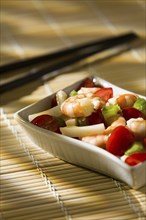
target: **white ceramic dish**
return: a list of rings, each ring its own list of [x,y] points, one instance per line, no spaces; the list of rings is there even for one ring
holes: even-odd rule
[[[93,170],[122,181],[126,183],[133,188],[138,189],[146,184],[146,161],[136,166],[130,166],[126,164],[118,158],[105,150],[100,148],[78,140],[59,134],[40,128],[32,124],[28,120],[28,116],[35,113],[46,110],[51,106],[51,101],[55,94],[53,94],[43,99],[38,102],[26,107],[19,111],[15,113],[15,118],[25,131],[26,133],[34,143],[42,148],[54,156],[71,163]],[[103,87],[107,87],[111,86],[116,93],[123,93],[127,92],[127,91],[116,86],[98,77],[93,77],[96,79],[96,83],[102,85]],[[76,89],[84,79],[64,89],[65,91],[69,92],[74,89]]]

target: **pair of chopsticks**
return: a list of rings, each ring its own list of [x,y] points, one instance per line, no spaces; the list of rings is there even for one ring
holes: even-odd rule
[[[1,84],[0,88],[0,92],[2,93],[6,92],[37,79],[49,74],[50,76],[53,75],[53,72],[64,68],[74,64],[90,56],[112,48],[118,47],[129,43],[134,41],[134,40],[138,39],[138,36],[134,33],[128,33],[119,36],[106,38],[101,40],[95,41],[85,44],[74,47],[49,54],[44,55],[32,58],[1,66],[0,68],[0,72],[1,74],[5,74],[15,70],[20,70],[26,67],[30,67],[30,72],[29,70],[26,74],[5,83]],[[45,62],[45,66],[40,68],[36,66]],[[55,63],[51,64],[49,64],[53,61],[55,61]]]

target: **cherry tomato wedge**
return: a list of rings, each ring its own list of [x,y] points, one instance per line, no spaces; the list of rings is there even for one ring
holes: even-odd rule
[[[49,115],[40,115],[42,116],[38,116],[31,121],[31,123],[39,127],[55,132],[60,133],[59,124],[57,120],[53,117]]]
[[[126,127],[122,126],[119,126],[115,128],[112,132],[107,141],[106,146],[106,150],[113,154],[117,156],[122,156],[127,149],[131,147],[130,146],[134,143],[135,138],[133,134],[133,133],[130,132]]]
[[[135,153],[131,155],[126,158],[125,163],[130,164],[128,165],[134,166],[142,162],[146,161],[146,153]]]
[[[137,109],[133,107],[127,107],[122,110],[123,117],[127,120],[131,119],[132,118],[136,118],[140,117],[144,118],[144,114],[140,111]]]
[[[99,97],[103,99],[103,100],[107,102],[109,98],[112,98],[113,96],[113,89],[109,87],[110,88],[102,88],[98,90],[95,94]]]

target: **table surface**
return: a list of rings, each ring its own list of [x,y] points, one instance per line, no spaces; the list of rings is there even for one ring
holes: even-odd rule
[[[141,44],[123,53],[105,59],[99,57],[94,60],[87,60],[83,65],[79,64],[51,79],[45,77],[1,95],[1,219],[21,220],[25,219],[34,220],[61,220],[65,219],[70,220],[94,220],[101,219],[122,220],[133,219],[144,220],[146,216],[146,186],[136,190],[132,189],[124,183],[98,173],[65,162],[51,155],[32,143],[22,130],[14,119],[13,114],[18,110],[41,99],[50,94],[69,85],[78,80],[94,74],[121,87],[143,95],[145,95],[146,88],[145,73],[145,46]],[[144,0],[77,0],[42,0],[32,0],[28,1],[20,0],[1,0],[1,65],[31,57],[59,50],[81,44],[86,42],[120,34],[132,31],[137,33],[143,39],[145,39],[145,26],[146,4]],[[13,77],[19,73],[15,71],[11,74],[1,75],[1,80],[7,80],[8,77]]]

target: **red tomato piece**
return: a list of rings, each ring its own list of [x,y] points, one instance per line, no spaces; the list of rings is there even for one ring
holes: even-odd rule
[[[126,163],[132,166],[136,165],[145,161],[146,161],[146,153],[135,153],[131,155],[126,158],[125,163]]]
[[[83,87],[89,87],[87,88],[95,87],[95,85],[92,79],[88,78],[86,78],[82,83],[80,86],[80,88]]]
[[[109,87],[110,88],[102,88],[98,90],[95,94],[99,97],[106,101],[107,102],[109,98],[112,98],[113,96],[113,89]]]
[[[40,115],[42,116],[38,116],[31,121],[31,123],[39,127],[55,132],[60,133],[59,124],[57,120],[53,117],[49,115]]]
[[[94,112],[89,116],[87,118],[87,123],[88,125],[92,125],[97,124],[104,123],[104,118],[102,114],[101,109],[98,109],[98,110]]]
[[[122,156],[127,149],[134,143],[135,138],[133,134],[133,133],[130,132],[126,127],[122,126],[119,126],[115,128],[112,132],[107,141],[106,146],[106,150],[113,154],[117,156]]]
[[[140,111],[137,109],[133,107],[127,107],[122,110],[123,117],[127,120],[131,119],[132,118],[136,118],[140,117],[144,118],[144,114]]]

